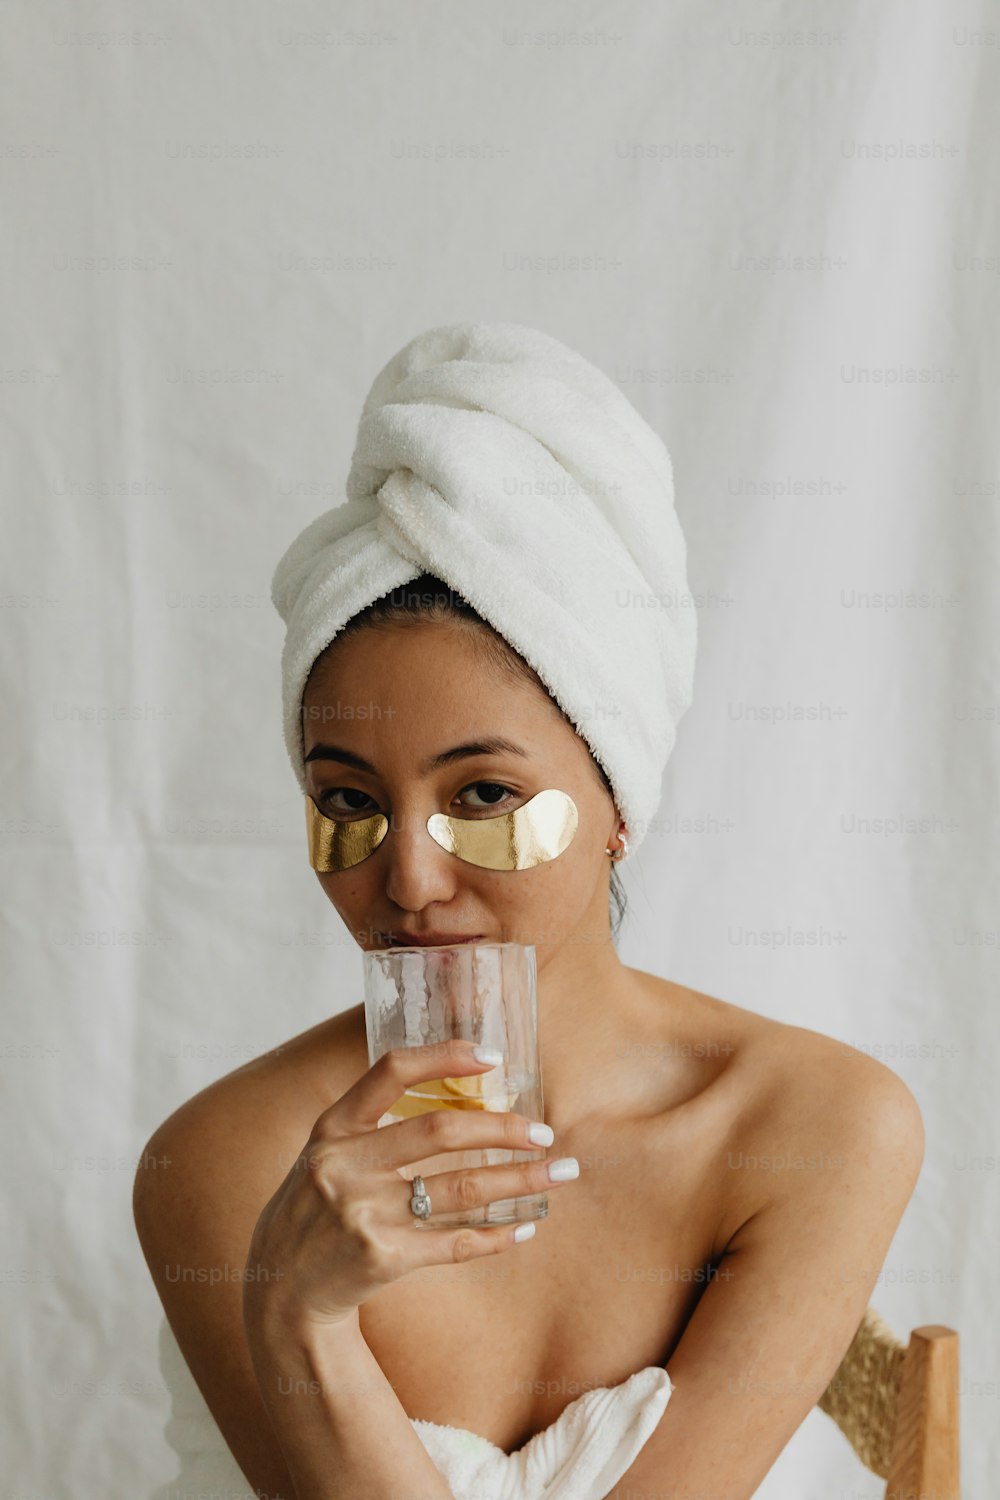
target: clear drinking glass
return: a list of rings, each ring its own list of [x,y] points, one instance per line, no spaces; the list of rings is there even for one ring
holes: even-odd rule
[[[421,1046],[457,1038],[500,1049],[505,1063],[486,1071],[414,1084],[378,1121],[379,1128],[435,1109],[516,1111],[529,1119],[543,1121],[542,1085],[537,1033],[535,948],[531,944],[495,943],[386,948],[363,953],[364,985],[369,1067],[387,1051],[403,1046]],[[427,1220],[414,1220],[421,1227],[486,1226],[541,1219],[548,1215],[548,1195],[541,1191],[450,1213],[433,1211]],[[493,1147],[442,1152],[407,1166],[407,1173],[423,1175],[433,1204],[433,1173],[540,1160],[539,1151]]]

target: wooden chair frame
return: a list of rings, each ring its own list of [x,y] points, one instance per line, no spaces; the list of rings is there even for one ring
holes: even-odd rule
[[[887,1482],[884,1500],[960,1500],[959,1453],[959,1337],[956,1331],[940,1324],[914,1328],[905,1347],[875,1310],[869,1307],[831,1382],[817,1404],[840,1428],[863,1463]]]

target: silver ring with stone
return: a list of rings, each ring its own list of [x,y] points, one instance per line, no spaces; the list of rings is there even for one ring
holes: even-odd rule
[[[409,1205],[413,1214],[421,1220],[425,1220],[430,1216],[432,1211],[430,1197],[426,1190],[423,1178],[416,1174],[412,1180],[412,1194],[409,1201]]]

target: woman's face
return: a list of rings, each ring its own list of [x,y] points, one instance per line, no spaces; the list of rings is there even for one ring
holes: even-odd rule
[[[315,662],[303,696],[303,728],[308,792],[323,813],[347,821],[384,813],[390,830],[372,854],[344,871],[317,873],[325,892],[362,949],[388,947],[390,934],[445,934],[444,941],[473,936],[484,942],[534,943],[539,971],[566,942],[609,941],[607,847],[615,847],[619,819],[612,799],[601,784],[586,746],[540,687],[514,679],[484,661],[465,626],[421,621],[401,626],[363,630],[339,640]],[[513,811],[549,787],[569,793],[580,817],[573,841],[556,858],[524,870],[492,870],[472,864],[436,844],[425,825],[433,813],[475,820]],[[424,765],[443,752],[500,737],[521,748],[461,754],[432,769]]]

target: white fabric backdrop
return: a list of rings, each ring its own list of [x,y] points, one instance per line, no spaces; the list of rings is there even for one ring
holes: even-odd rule
[[[419,6],[56,6],[7,1],[2,178],[8,227],[3,318],[6,509],[3,654],[10,717],[3,741],[6,1009],[5,1481],[20,1497],[142,1496],[172,1471],[154,1347],[159,1306],[134,1236],[129,1202],[135,1160],[154,1125],[205,1083],[359,998],[359,956],[306,864],[297,790],[280,736],[280,623],[267,598],[272,566],[299,526],[341,499],[360,403],[376,370],[412,334],[441,321],[502,318],[533,323],[570,343],[613,375],[671,447],[702,635],[695,698],[666,777],[660,824],[629,869],[624,960],[882,1055],[914,1089],[927,1122],[927,1163],[871,1299],[899,1330],[938,1320],[962,1331],[964,1494],[984,1498],[1000,1461],[997,1335],[997,595],[998,6],[982,3],[589,5]],[[811,1413],[758,1493],[768,1500],[873,1500],[882,1492],[822,1413]]]

